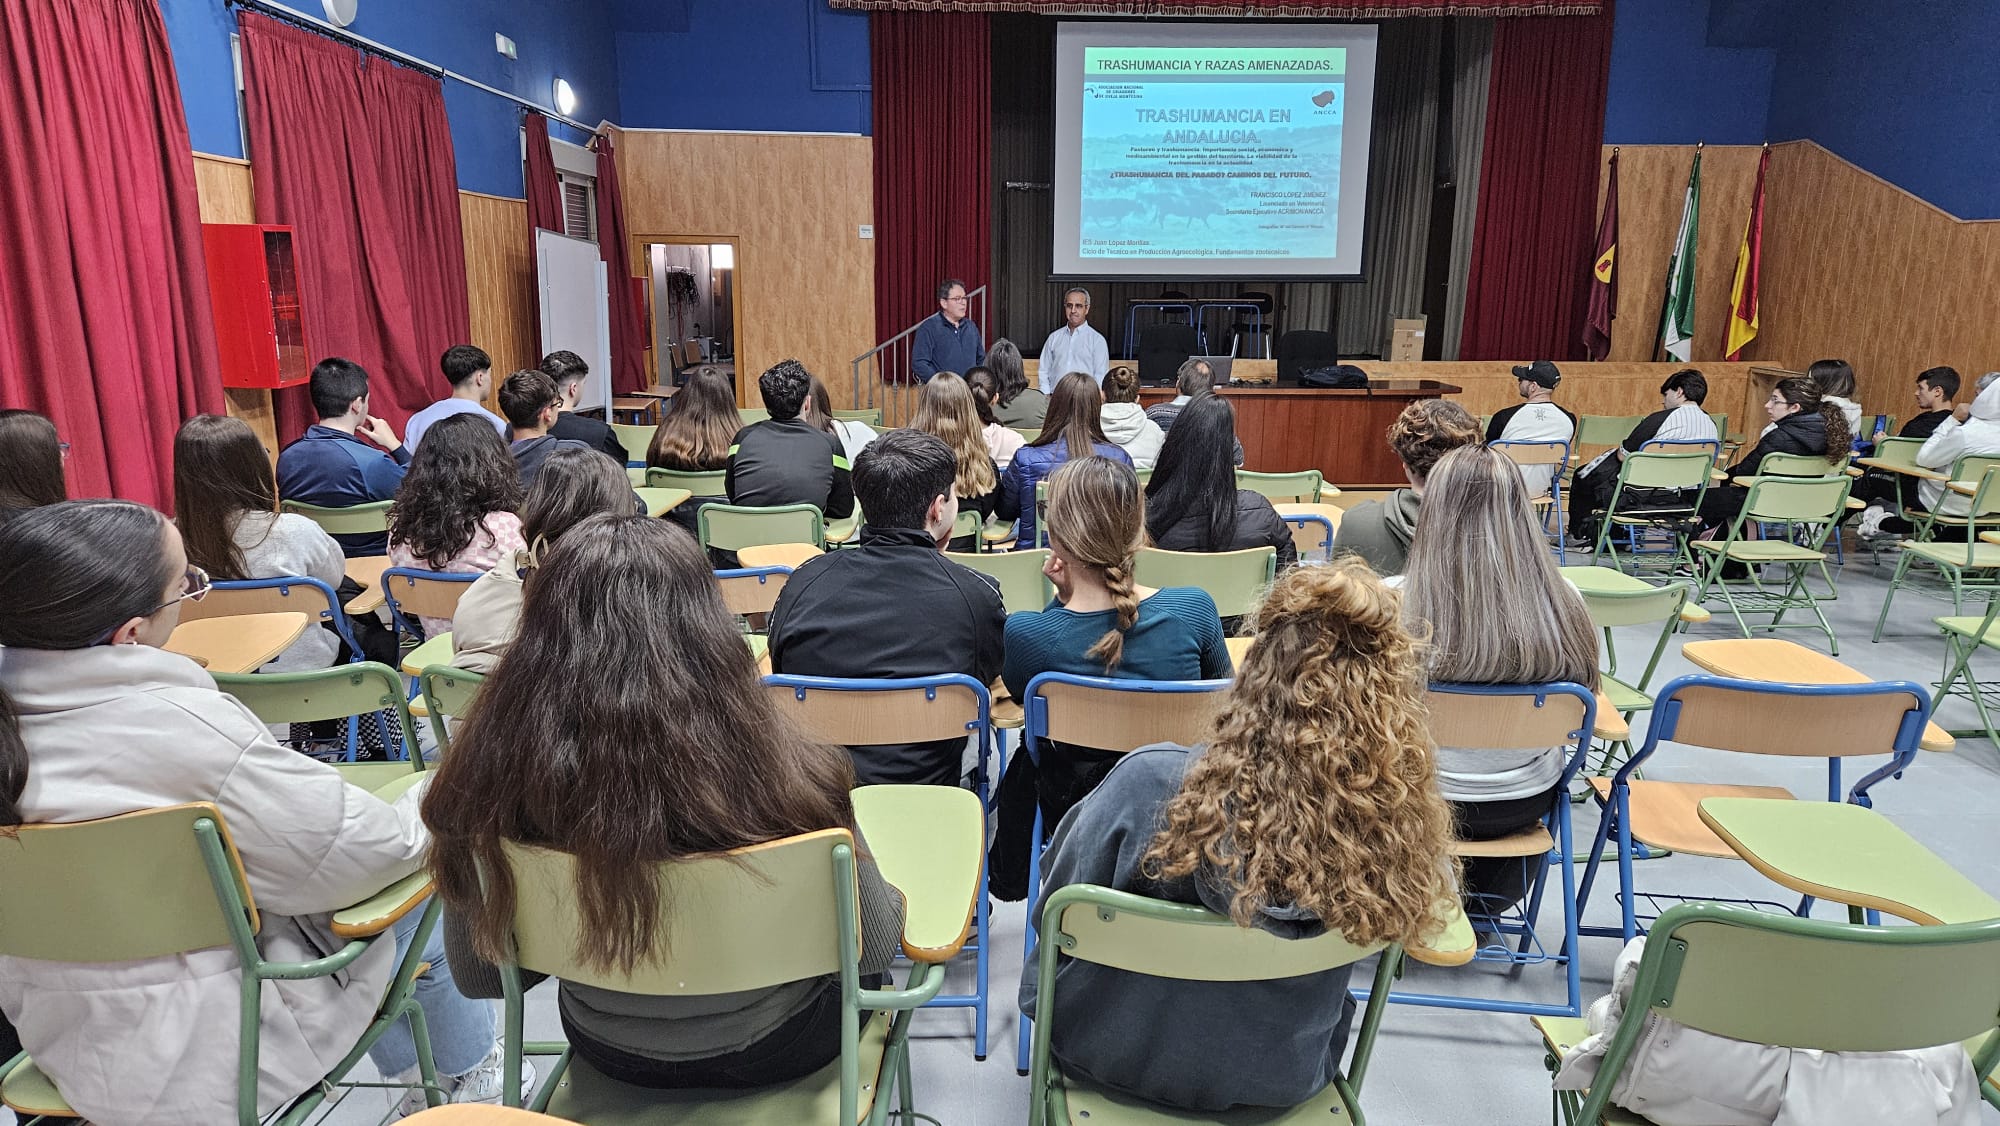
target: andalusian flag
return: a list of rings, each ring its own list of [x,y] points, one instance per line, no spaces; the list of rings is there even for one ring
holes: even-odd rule
[[[1737,258],[1731,294],[1731,314],[1726,334],[1725,359],[1737,362],[1744,346],[1757,336],[1759,329],[1758,298],[1761,252],[1761,230],[1764,211],[1765,179],[1770,153],[1767,145],[1761,155],[1749,214]]]
[[[1617,294],[1615,261],[1618,236],[1618,149],[1614,148],[1610,163],[1604,206],[1596,241],[1596,251],[1593,261],[1586,322],[1583,335],[1587,361],[1605,360],[1610,352],[1612,324],[1616,314]]]
[[[1701,146],[1697,145],[1684,201],[1683,215],[1668,274],[1662,323],[1661,341],[1668,358],[1685,363],[1691,359],[1691,347],[1694,330],[1695,271],[1700,185]]]

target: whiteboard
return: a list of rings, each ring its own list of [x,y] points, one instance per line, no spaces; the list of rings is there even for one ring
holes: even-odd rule
[[[571,350],[583,358],[591,370],[581,386],[577,409],[609,409],[611,360],[606,267],[597,244],[537,228],[535,232],[538,274],[542,356],[557,350]]]

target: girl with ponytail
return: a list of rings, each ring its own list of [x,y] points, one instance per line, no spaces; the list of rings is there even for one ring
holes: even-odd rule
[[[1023,699],[1029,682],[1044,671],[1135,680],[1222,679],[1232,674],[1223,628],[1211,596],[1197,588],[1148,589],[1135,583],[1136,554],[1146,543],[1144,497],[1132,468],[1124,463],[1095,455],[1066,461],[1050,476],[1048,492],[1048,559],[1042,568],[1056,591],[1056,602],[1043,611],[1011,614],[1006,625],[1003,679],[1011,695]],[[1094,786],[1129,747],[1085,748],[1044,741],[1037,749],[1039,764],[1026,753],[1013,756],[999,791],[998,829],[989,869],[996,896],[1017,899],[1024,895],[1033,813],[1038,800],[1048,832]]]
[[[1814,455],[1827,458],[1830,472],[1845,464],[1851,446],[1852,434],[1846,414],[1838,402],[1825,396],[1820,386],[1810,378],[1794,377],[1778,381],[1765,405],[1772,424],[1749,453],[1726,471],[1731,478],[1757,475],[1766,456],[1773,453]],[[1725,532],[1748,498],[1748,488],[1732,484],[1717,484],[1707,490],[1699,514],[1703,537]]]

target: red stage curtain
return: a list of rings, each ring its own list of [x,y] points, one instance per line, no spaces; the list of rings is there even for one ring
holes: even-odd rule
[[[537,111],[524,114],[525,150],[524,188],[527,206],[530,286],[531,299],[529,313],[535,341],[540,342],[538,264],[534,249],[534,230],[541,229],[561,233],[566,230],[559,177],[553,163],[546,117]]]
[[[991,258],[991,114],[989,29],[986,15],[947,15],[877,12],[871,16],[877,340],[886,340],[937,309],[935,286],[945,277],[957,277],[971,290],[989,282]]]
[[[408,416],[448,391],[436,364],[444,349],[470,338],[464,247],[452,147],[439,80],[251,12],[239,15],[246,94],[246,111],[258,222],[294,226],[307,337],[316,359],[341,355],[362,365],[371,375],[371,411],[400,429]],[[301,387],[274,393],[280,442],[295,440],[314,419],[306,391]]]
[[[1495,24],[1485,142],[1460,356],[1466,360],[1581,359],[1605,111],[1613,19],[1608,3],[1603,14],[1584,18],[1503,20]]]
[[[606,265],[609,298],[610,349],[612,362],[611,385],[614,393],[629,394],[647,387],[645,324],[634,296],[633,275],[630,265],[631,251],[613,138],[608,132],[599,134],[594,143],[598,158],[597,184],[600,254]]]
[[[23,407],[46,413],[73,448],[67,471],[72,496],[113,495],[163,507],[170,505],[172,436],[185,416],[223,410],[189,136],[162,17],[154,0],[67,0],[63,3],[0,3],[0,97],[10,109],[0,117],[0,219],[0,288],[0,407]]]
[[[829,0],[833,9],[926,12],[1022,12],[1049,15],[1137,15],[1320,18],[1361,20],[1419,16],[1534,16],[1595,14],[1608,5],[1608,0],[1349,0],[1133,0]]]

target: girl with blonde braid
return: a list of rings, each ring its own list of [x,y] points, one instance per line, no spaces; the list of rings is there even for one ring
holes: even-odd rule
[[[1232,673],[1223,630],[1213,599],[1200,588],[1148,588],[1135,584],[1135,555],[1146,543],[1143,494],[1131,466],[1103,457],[1085,457],[1066,462],[1049,477],[1047,524],[1050,557],[1043,570],[1056,591],[1056,602],[1043,611],[1012,614],[1006,623],[1003,680],[1011,695],[1020,700],[1034,677],[1046,671],[1135,680],[1225,679]],[[1129,747],[1085,748],[1044,741],[1037,749],[1039,765],[1025,753],[1013,756],[998,793],[997,831],[988,869],[994,894],[1008,900],[1024,897],[1035,803],[1039,800],[1047,830],[1097,783]]]
[[[1404,622],[1399,600],[1358,558],[1346,557],[1325,567],[1299,568],[1282,575],[1256,615],[1257,634],[1203,748],[1160,743],[1120,756],[1099,786],[1062,820],[1046,856],[1043,895],[1070,884],[1096,884],[1174,902],[1200,905],[1283,939],[1303,939],[1334,931],[1354,943],[1409,942],[1431,932],[1434,906],[1452,899],[1451,812],[1440,794],[1424,702],[1426,672],[1421,645]],[[1063,1018],[1053,1024],[1053,1052],[1065,1072],[1176,1107],[1215,1111],[1238,1105],[1289,1107],[1314,1095],[1338,1073],[1353,1014],[1347,967],[1272,981],[1195,982],[1143,975],[1066,959],[1055,971]],[[1039,967],[1031,961],[1020,985],[1022,1010],[1033,1017]]]

